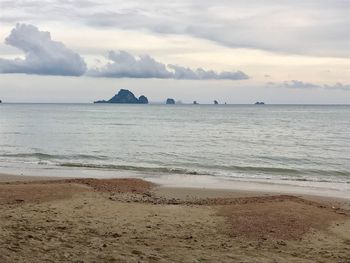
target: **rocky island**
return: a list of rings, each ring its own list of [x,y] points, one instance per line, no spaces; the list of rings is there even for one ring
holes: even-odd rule
[[[110,99],[106,101],[107,100],[101,100],[93,102],[96,103],[104,103],[123,104],[147,104],[149,103],[147,97],[143,95],[141,95],[138,99],[131,91],[124,89],[120,89],[120,91],[114,96]]]
[[[166,104],[175,104],[175,100],[171,98],[169,98],[166,100]]]

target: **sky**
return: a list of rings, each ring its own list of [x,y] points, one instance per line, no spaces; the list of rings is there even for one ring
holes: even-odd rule
[[[113,0],[35,0],[0,0],[0,100],[7,102],[90,102],[111,97],[120,89],[130,89],[137,96],[146,95],[151,102],[163,102],[170,97],[188,104],[195,100],[201,103],[212,103],[214,99],[220,102],[249,104],[258,101],[274,104],[350,104],[350,0],[220,0],[216,1],[202,0],[152,0],[148,1],[134,0],[125,1]]]

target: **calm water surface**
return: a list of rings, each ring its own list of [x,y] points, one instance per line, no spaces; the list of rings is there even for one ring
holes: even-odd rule
[[[84,169],[100,171],[136,172],[152,174],[156,176],[160,174],[179,174],[219,176],[241,180],[273,180],[332,182],[350,184],[350,106],[288,106],[266,105],[262,106],[248,105],[244,106],[218,105],[110,105],[76,104],[0,104],[0,169],[46,169]]]

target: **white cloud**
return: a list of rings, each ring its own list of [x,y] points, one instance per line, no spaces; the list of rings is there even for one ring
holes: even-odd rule
[[[273,86],[277,86],[286,88],[290,88],[294,89],[298,88],[299,89],[303,89],[308,88],[306,89],[314,88],[318,88],[321,86],[311,83],[305,82],[298,80],[293,80],[289,81],[285,81],[281,83],[277,83],[269,82],[268,84]]]
[[[170,64],[168,67],[173,70],[173,78],[178,79],[183,79],[204,80],[211,80],[215,79],[217,80],[221,79],[221,80],[225,79],[230,80],[242,80],[250,78],[244,72],[240,71],[233,71],[229,72],[227,71],[218,73],[212,70],[207,71],[201,68],[194,70],[184,67]]]
[[[171,79],[205,80],[219,80],[223,79],[234,80],[241,80],[250,78],[243,72],[241,71],[235,71],[229,72],[227,71],[218,73],[212,70],[207,71],[201,68],[195,70],[181,66],[171,64],[167,65],[157,61],[149,55],[143,55],[136,57],[125,51],[115,52],[111,50],[108,54],[109,63],[100,68],[91,69],[88,73],[88,75],[96,77],[125,78],[148,78]]]
[[[32,25],[22,24],[17,24],[5,41],[6,43],[23,51],[25,55],[25,58],[6,59],[0,58],[0,73],[19,73],[45,75],[79,76],[84,74],[86,70],[86,65],[82,57],[78,54],[67,48],[63,43],[52,40],[49,32],[39,31],[39,29]]]
[[[337,83],[333,85],[323,85],[323,86],[325,89],[336,90],[350,91],[350,84],[344,84],[337,82],[339,83]]]

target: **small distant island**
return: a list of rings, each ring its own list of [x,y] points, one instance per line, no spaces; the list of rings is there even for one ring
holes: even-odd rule
[[[256,102],[255,105],[264,105],[266,103],[264,102]]]
[[[120,89],[120,91],[114,96],[110,99],[106,101],[107,100],[101,100],[93,102],[96,103],[103,103],[122,104],[148,104],[149,102],[146,96],[142,95],[138,98],[130,91],[125,89]]]
[[[217,105],[219,104],[217,100],[214,100],[214,104]]]
[[[169,98],[166,100],[166,104],[175,104],[175,100],[171,98]]]

